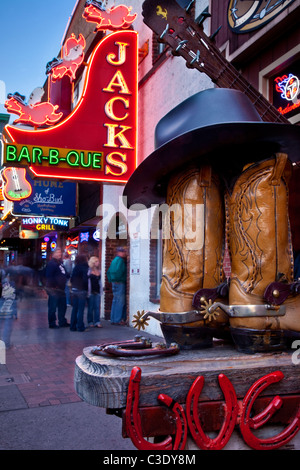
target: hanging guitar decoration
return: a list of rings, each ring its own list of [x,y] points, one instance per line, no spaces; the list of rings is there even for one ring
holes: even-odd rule
[[[263,121],[289,123],[287,119],[279,113],[277,109],[244,78],[235,68],[222,54],[213,42],[213,40],[218,30],[209,37],[204,33],[202,24],[208,15],[203,14],[198,24],[195,22],[190,12],[194,0],[192,0],[186,9],[182,8],[175,0],[146,0],[143,4],[143,11],[144,23],[159,36],[159,41],[165,43],[170,46],[173,55],[177,56],[181,56],[185,59],[187,68],[194,68],[206,74],[219,88],[231,88],[239,90],[246,94],[257,110]]]
[[[6,167],[2,172],[2,176],[4,184],[3,187],[3,194],[6,199],[13,202],[22,200],[29,197],[32,192],[32,188],[30,184],[26,178],[26,169],[22,168]]]

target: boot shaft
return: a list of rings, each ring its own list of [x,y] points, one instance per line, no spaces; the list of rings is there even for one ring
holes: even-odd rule
[[[224,280],[223,263],[224,239],[224,206],[220,188],[220,182],[217,176],[212,173],[211,167],[206,166],[201,168],[192,168],[173,177],[169,182],[167,196],[167,203],[170,209],[166,216],[165,225],[167,231],[164,242],[162,279],[160,307],[161,311],[178,312],[192,309],[193,295],[202,287],[213,288],[217,286]]]
[[[246,168],[235,183],[232,191],[226,193],[227,233],[231,258],[231,281],[238,283],[241,290],[247,294],[262,296],[268,284],[278,280],[284,280],[291,283],[293,279],[293,257],[288,210],[288,183],[291,173],[291,167],[284,154],[277,154],[277,157],[252,165]],[[231,288],[230,303],[237,303]]]

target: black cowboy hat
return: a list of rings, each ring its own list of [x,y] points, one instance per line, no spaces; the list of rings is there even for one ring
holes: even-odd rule
[[[191,164],[200,166],[204,163],[210,163],[221,175],[238,174],[246,163],[254,162],[268,157],[276,152],[287,153],[290,160],[294,162],[300,161],[300,126],[288,124],[264,122],[246,95],[237,90],[218,88],[212,88],[200,92],[190,97],[181,103],[161,119],[155,128],[155,151],[148,156],[136,169],[125,186],[123,194],[128,199],[123,201],[129,207],[135,204],[141,204],[149,208],[151,204],[159,204],[165,200],[168,180],[171,174],[187,167]]]

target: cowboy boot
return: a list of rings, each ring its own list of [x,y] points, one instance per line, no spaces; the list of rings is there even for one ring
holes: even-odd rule
[[[228,317],[220,310],[216,321],[212,318],[205,318],[201,313],[192,318],[191,313],[195,312],[195,298],[200,296],[203,302],[203,295],[217,290],[218,286],[224,282],[223,262],[224,240],[224,214],[223,199],[221,195],[219,178],[213,173],[210,166],[204,166],[199,169],[193,167],[172,177],[168,184],[167,199],[168,211],[165,221],[165,227],[163,255],[162,281],[160,293],[160,312],[170,312],[170,319],[174,313],[181,314],[182,322],[175,323],[179,316],[174,314],[172,322],[162,322],[161,327],[167,343],[176,342],[182,348],[188,349],[193,348],[208,347],[212,345],[212,336],[219,337],[224,333],[224,326],[228,324]],[[205,298],[209,302],[209,295]]]
[[[229,294],[229,302],[231,310],[230,327],[232,337],[238,349],[246,353],[287,349],[293,339],[300,339],[300,296],[294,295],[293,284],[293,255],[288,210],[288,184],[291,174],[291,165],[285,154],[278,154],[273,158],[246,167],[235,183],[232,191],[228,191],[225,198],[226,202],[228,222],[228,236],[231,259],[231,276]]]

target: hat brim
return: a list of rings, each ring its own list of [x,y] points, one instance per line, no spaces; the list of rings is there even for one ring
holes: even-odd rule
[[[226,124],[217,124],[195,129],[181,135],[159,147],[140,164],[131,176],[123,191],[124,203],[128,208],[134,204],[141,204],[146,207],[164,202],[166,196],[168,179],[172,173],[193,163],[199,166],[208,156],[210,163],[222,173],[222,169],[230,166],[240,168],[247,163],[254,162],[261,159],[260,147],[269,148],[271,152],[278,152],[287,153],[291,162],[296,162],[300,160],[300,127],[294,125],[263,122],[231,122]]]

